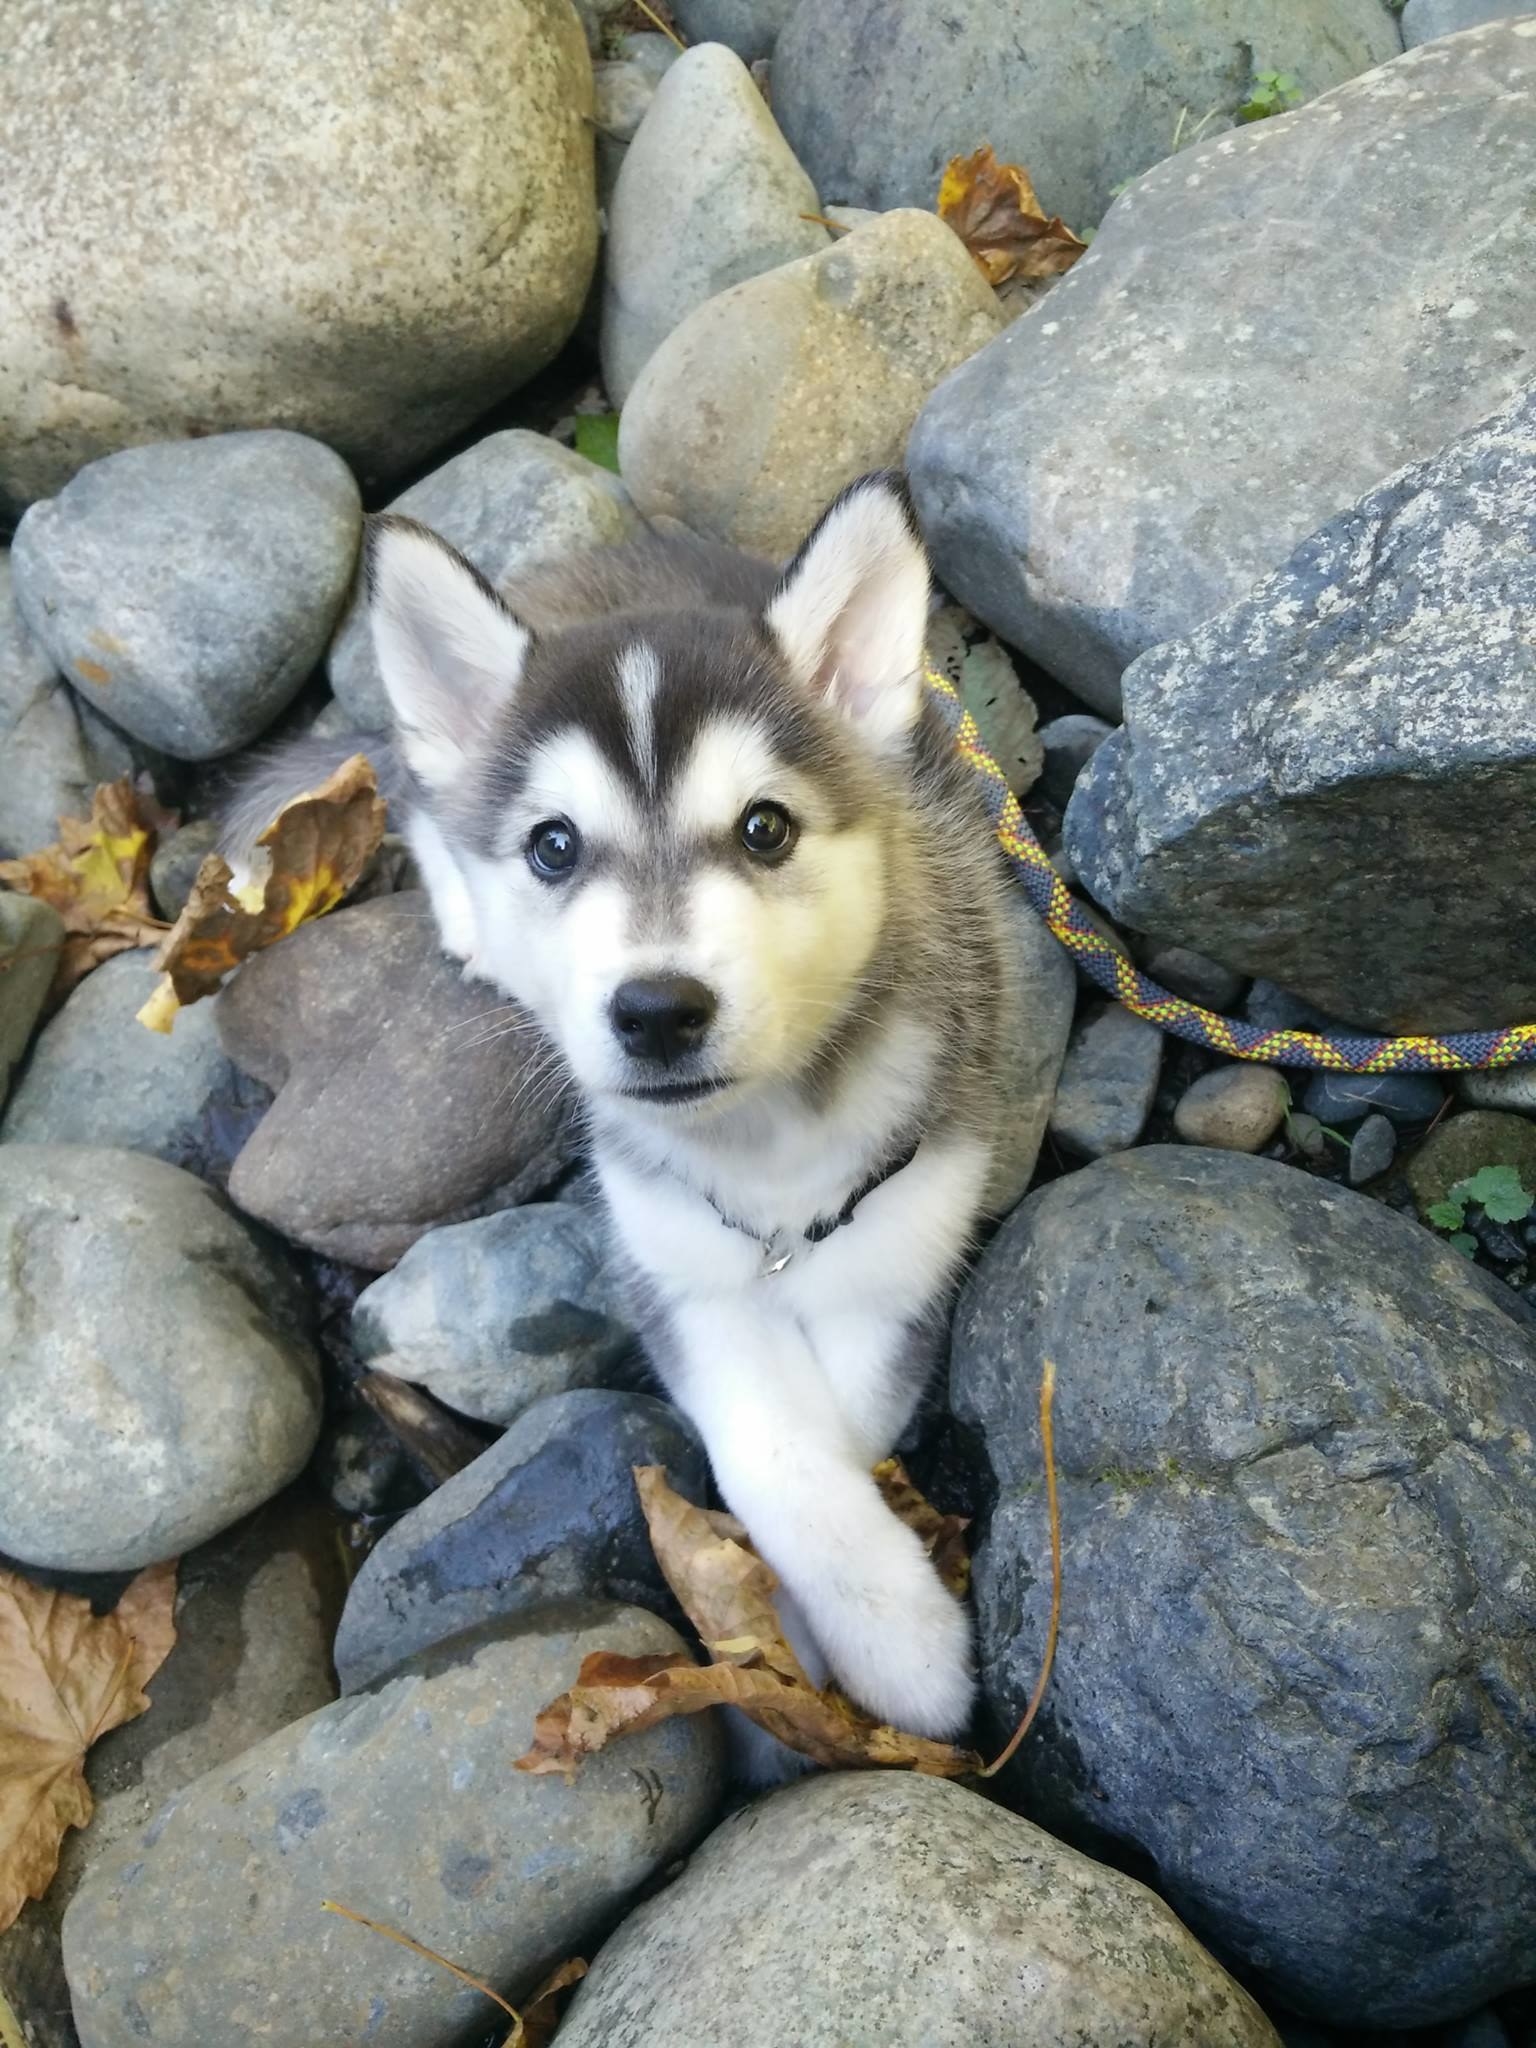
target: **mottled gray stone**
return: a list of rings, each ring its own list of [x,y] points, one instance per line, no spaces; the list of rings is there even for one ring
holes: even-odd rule
[[[1371,1113],[1361,1122],[1350,1141],[1347,1163],[1347,1177],[1352,1188],[1364,1186],[1386,1172],[1394,1162],[1397,1151],[1397,1132],[1389,1118],[1379,1113]]]
[[[1527,1064],[1484,1071],[1467,1072],[1457,1077],[1455,1089],[1463,1101],[1474,1107],[1512,1111],[1536,1116],[1536,1065]]]
[[[17,528],[12,554],[16,601],[28,628],[81,695],[135,736],[181,759],[201,760],[226,753],[256,738],[286,706],[321,657],[353,572],[363,518],[356,484],[342,460],[317,442],[290,433],[254,432],[130,449],[87,466],[53,499],[32,505]]]
[[[426,525],[462,552],[494,587],[506,588],[523,569],[558,556],[635,537],[643,528],[620,478],[544,435],[521,428],[489,435],[395,498],[388,510]],[[326,670],[338,704],[356,725],[368,731],[387,727],[390,716],[360,590],[356,590],[330,649]]]
[[[1020,1027],[1005,1050],[1000,1080],[994,1157],[984,1207],[989,1216],[1005,1214],[1022,1197],[1033,1174],[1045,1133],[1070,1033],[1077,996],[1077,979],[1070,958],[1020,895],[1012,901],[1011,918],[1015,944],[1013,963],[1018,980],[1015,1014],[1021,1018]]]
[[[1517,1299],[1411,1220],[1292,1168],[1231,1153],[1151,1146],[1059,1179],[1023,1203],[984,1252],[956,1313],[951,1368],[955,1412],[983,1433],[1000,1494],[975,1568],[983,1684],[998,1725],[1012,1725],[1035,1682],[1049,1607],[1048,1533],[1033,1390],[1047,1357],[1056,1362],[1055,1433],[1068,1590],[1051,1689],[1007,1795],[1068,1839],[1133,1843],[1151,1860],[1174,1910],[1286,2005],[1344,2028],[1409,2028],[1439,2023],[1536,1974],[1536,1753],[1528,1725],[1536,1593],[1528,1568],[1536,1535],[1536,1339]]]
[[[354,1307],[353,1346],[365,1362],[426,1388],[461,1413],[505,1427],[535,1401],[579,1387],[602,1386],[635,1341],[629,1318],[621,1304],[600,1219],[593,1212],[565,1203],[545,1201],[429,1232],[408,1251],[397,1267],[367,1288]]]
[[[797,0],[675,0],[672,10],[674,20],[691,42],[724,44],[747,64],[771,55],[778,36],[796,8]]]
[[[1536,607],[1536,383],[1487,422],[1330,521],[1245,599],[1189,636],[1145,654],[1125,675],[1125,724],[1084,770],[1065,818],[1065,843],[1084,885],[1116,918],[1166,939],[1199,945],[1236,969],[1272,977],[1323,1008],[1393,1032],[1440,1032],[1522,1021],[1536,1011],[1536,778],[1536,645],[1525,626]]]
[[[1040,729],[1039,736],[1044,753],[1041,782],[1045,795],[1060,809],[1064,809],[1079,775],[1103,741],[1110,737],[1114,729],[1108,722],[1091,714],[1066,714],[1050,721]]]
[[[1125,2048],[1130,2042],[1200,2043],[1202,2048],[1278,2048],[1278,2038],[1256,2006],[1144,1885],[1072,1851],[1040,1829],[950,1781],[893,1773],[847,1773],[816,1778],[760,1801],[719,1828],[667,1890],[635,1911],[602,1950],[561,2026],[561,2048],[700,2048],[727,2040],[735,2048],[1020,2048]]]
[[[1523,0],[1485,0],[1408,0],[1400,16],[1404,45],[1410,49],[1441,37],[1484,24],[1530,13]]]
[[[482,1624],[503,1628],[508,1619],[570,1598],[615,1598],[652,1609],[672,1605],[649,1539],[633,1477],[635,1465],[661,1464],[679,1493],[702,1501],[708,1473],[702,1449],[690,1426],[667,1404],[650,1396],[583,1390],[553,1397],[530,1408],[497,1443],[398,1521],[369,1554],[351,1588],[334,1649],[343,1691],[356,1692],[429,1646]]]
[[[1141,652],[1195,629],[1280,565],[1305,536],[1401,466],[1425,458],[1501,405],[1536,368],[1536,21],[1500,25],[1411,53],[1291,114],[1204,141],[1148,174],[1116,203],[1089,251],[1037,309],[938,389],[925,408],[907,451],[918,508],[942,580],[970,609],[1107,716],[1119,716],[1121,671]]]
[[[1151,11],[1139,0],[1096,0],[1089,23],[1072,0],[1037,0],[1022,14],[1015,0],[948,0],[942,9],[857,0],[821,7],[806,0],[777,40],[772,77],[775,108],[792,145],[828,200],[876,206],[934,205],[946,161],[990,141],[1001,161],[1027,165],[1044,207],[1078,230],[1096,225],[1117,188],[1155,164],[1208,112],[1230,118],[1251,94],[1256,65],[1289,70],[1311,97],[1399,54],[1400,36],[1379,0],[1163,0]]]
[[[416,466],[549,361],[576,322],[594,262],[590,61],[568,0],[424,0],[382,11],[373,0],[191,0],[168,11],[158,0],[23,0],[8,9],[0,65],[0,99],[11,112],[0,138],[0,276],[0,497],[20,506],[57,490],[87,461],[131,444],[244,427],[291,427],[331,444],[371,483]]]
[[[6,1425],[0,1433],[0,1548],[23,1561],[61,1570],[123,1571],[172,1556],[216,1534],[277,1492],[303,1468],[319,1432],[320,1387],[303,1294],[285,1264],[192,1175],[140,1154],[81,1145],[0,1146],[0,1379]]]
[[[239,1068],[277,1091],[276,1100],[235,1161],[229,1191],[237,1206],[326,1255],[378,1271],[391,1265],[430,1228],[526,1200],[551,1183],[574,1157],[575,1135],[556,1088],[529,1086],[529,1062],[539,1056],[525,1031],[489,1036],[465,1028],[487,1008],[487,989],[464,981],[460,967],[441,952],[425,895],[408,891],[331,913],[250,960],[217,1000],[221,1043]]]
[[[597,63],[594,68],[594,116],[596,136],[597,204],[604,221],[629,147],[655,95],[661,73],[641,60],[621,59]],[[600,314],[600,292],[596,284],[583,315],[583,329],[590,328],[590,338],[597,337]],[[663,37],[656,38],[675,60],[678,53]]]
[[[719,43],[703,43],[685,53],[667,72],[627,152],[608,209],[601,340],[604,384],[615,407],[624,405],[645,362],[690,311],[729,286],[829,246],[827,230],[805,216],[821,212],[816,189],[795,159],[743,62]]]
[[[5,1102],[13,1070],[24,1057],[48,994],[65,932],[60,915],[43,901],[0,889],[0,1106]]]
[[[1049,1119],[1050,1134],[1073,1153],[1093,1159],[1135,1145],[1151,1111],[1161,1068],[1163,1037],[1158,1027],[1136,1016],[1116,1002],[1096,1004],[1073,1033],[1060,1074]]]
[[[1182,1095],[1173,1114],[1177,1135],[1188,1144],[1250,1153],[1261,1149],[1277,1131],[1289,1105],[1289,1085],[1278,1070],[1261,1064],[1240,1063],[1219,1068],[1198,1078]]]
[[[689,1846],[711,1817],[721,1780],[716,1732],[703,1717],[673,1720],[586,1761],[576,1782],[515,1772],[511,1760],[530,1741],[535,1713],[573,1682],[582,1656],[604,1649],[639,1656],[681,1649],[677,1633],[652,1615],[623,1608],[592,1607],[533,1618],[522,1632],[447,1644],[372,1693],[327,1706],[186,1787],[141,1835],[118,1846],[93,1869],[64,1919],[65,1961],[83,2048],[206,2048],[217,2040],[260,2040],[274,2048],[366,2041],[369,2048],[456,2048],[492,2017],[483,1995],[453,1984],[439,1967],[319,1910],[326,1897],[367,1910],[519,1999],[557,1958],[587,1952],[636,1889]]]
[[[792,552],[836,492],[868,470],[899,464],[911,422],[935,383],[993,337],[1007,316],[959,240],[934,214],[908,210],[887,214],[821,250],[724,290],[688,314],[647,361],[623,411],[619,437],[622,472],[643,514],[678,519],[690,530],[779,560]]]
[[[208,1145],[206,1118],[211,1098],[229,1081],[230,1069],[219,1043],[211,1001],[182,1009],[169,1036],[148,1030],[135,1020],[159,981],[150,951],[138,950],[114,956],[86,976],[43,1030],[0,1122],[0,1143],[97,1144],[148,1153],[194,1171],[203,1171]]]

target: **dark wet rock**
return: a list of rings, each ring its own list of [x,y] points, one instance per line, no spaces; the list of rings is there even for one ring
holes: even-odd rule
[[[1155,981],[1180,997],[1221,1014],[1230,1012],[1242,996],[1244,978],[1200,952],[1178,945],[1154,945],[1146,950],[1143,962],[1146,973]]]
[[[487,1008],[487,989],[464,981],[459,965],[441,952],[425,895],[406,892],[330,914],[251,960],[218,999],[221,1042],[236,1065],[277,1091],[276,1100],[236,1161],[229,1182],[234,1202],[276,1229],[332,1257],[378,1271],[390,1265],[432,1227],[527,1200],[559,1176],[574,1155],[574,1132],[550,1090],[527,1089],[528,1033],[489,1038],[463,1028]]]
[[[1040,728],[1039,737],[1045,755],[1040,780],[1044,794],[1060,809],[1064,810],[1080,773],[1100,745],[1111,736],[1114,728],[1108,721],[1089,714],[1070,713],[1053,719]]]
[[[1095,1006],[1073,1033],[1061,1070],[1049,1123],[1050,1134],[1073,1153],[1093,1159],[1134,1146],[1151,1112],[1161,1067],[1163,1038],[1158,1027],[1112,1002]]]
[[[1091,1166],[1041,1189],[1002,1226],[965,1289],[954,1326],[951,1397],[959,1419],[982,1432],[1000,1493],[975,1569],[983,1682],[998,1725],[1012,1727],[1038,1671],[1049,1597],[1048,1541],[1033,1390],[1047,1358],[1056,1361],[1055,1436],[1069,1587],[1051,1692],[1007,1791],[1043,1824],[1089,1845],[1110,1838],[1141,1851],[1180,1917],[1282,2004],[1344,2028],[1422,2027],[1443,2022],[1536,1974],[1536,1755],[1529,1710],[1536,1596],[1527,1567],[1536,1539],[1536,1341],[1515,1297],[1408,1218],[1294,1169],[1234,1154],[1153,1147]]]
[[[608,1597],[673,1611],[633,1485],[633,1466],[660,1463],[683,1495],[702,1501],[708,1470],[697,1437],[675,1409],[650,1396],[586,1390],[556,1396],[529,1409],[498,1442],[399,1521],[371,1552],[354,1581],[334,1647],[343,1690],[354,1693],[413,1654],[458,1632],[576,1597]]]
[[[1073,1852],[1038,1828],[950,1782],[917,1775],[855,1772],[821,1776],[758,1802],[720,1827],[667,1890],[632,1913],[600,1953],[560,2028],[562,2048],[645,2048],[657,2041],[697,2048],[728,2040],[731,2048],[864,2048],[1014,2048],[1123,2048],[1131,2042],[1201,2043],[1201,2048],[1278,2048],[1277,2036],[1253,2002],[1142,1884]]]
[[[151,890],[160,916],[173,923],[184,906],[203,860],[216,848],[219,836],[217,823],[212,819],[199,819],[185,825],[171,835],[157,848],[151,864]]]
[[[1401,1130],[1423,1129],[1440,1113],[1446,1098],[1444,1084],[1433,1076],[1408,1072],[1394,1072],[1370,1075],[1325,1071],[1316,1074],[1307,1084],[1302,1099],[1304,1109],[1325,1125],[1347,1129],[1374,1111],[1385,1115]]]
[[[184,1788],[144,1831],[99,1860],[64,1920],[65,1961],[82,2048],[208,2048],[216,2041],[261,2040],[273,2048],[366,2041],[370,2048],[455,2048],[489,2023],[485,1997],[446,1980],[440,1968],[319,1910],[327,1897],[365,1909],[520,1999],[558,1958],[586,1952],[637,1888],[690,1846],[710,1819],[721,1784],[717,1733],[704,1716],[674,1720],[586,1761],[577,1783],[513,1771],[539,1709],[572,1683],[583,1656],[601,1649],[642,1656],[680,1649],[675,1630],[640,1610],[589,1606],[533,1618],[521,1632],[458,1639],[373,1691],[326,1706]]]

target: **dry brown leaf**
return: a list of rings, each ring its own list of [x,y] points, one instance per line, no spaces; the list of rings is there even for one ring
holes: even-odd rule
[[[958,1599],[965,1600],[970,1588],[970,1560],[964,1541],[971,1519],[957,1514],[944,1514],[932,1506],[915,1486],[900,1459],[892,1456],[875,1467],[872,1474],[887,1504],[894,1514],[919,1536],[944,1586]]]
[[[151,1704],[144,1688],[174,1645],[175,1562],[150,1567],[132,1580],[112,1614],[95,1618],[87,1600],[39,1587],[16,1574],[0,1569],[0,1932],[12,1924],[28,1898],[42,1898],[57,1868],[61,1841],[68,1827],[86,1825],[94,1808],[82,1767],[87,1750],[104,1732],[140,1715]]]
[[[1045,216],[1026,170],[1016,165],[998,163],[991,145],[985,145],[970,156],[950,159],[941,181],[938,198],[938,214],[956,231],[994,288],[1014,278],[1038,280],[1058,275],[1072,266],[1088,245],[1057,218]]]
[[[219,854],[210,854],[201,865],[184,909],[162,942],[155,962],[164,979],[139,1014],[139,1021],[155,1031],[170,1032],[178,1008],[216,993],[227,974],[245,959],[340,903],[361,877],[383,837],[385,810],[371,765],[361,753],[350,758],[322,784],[286,805],[256,843],[262,871],[251,887],[233,893],[231,870]]]
[[[0,884],[48,902],[62,917],[66,932],[50,992],[50,1002],[57,1003],[96,965],[120,952],[154,943],[166,930],[165,922],[154,915],[149,886],[149,867],[159,836],[178,822],[128,776],[94,790],[90,819],[59,818],[60,839],[49,848],[0,863]]]
[[[777,1581],[733,1518],[697,1509],[670,1489],[660,1467],[636,1467],[636,1481],[662,1572],[715,1661],[701,1668],[684,1652],[636,1659],[599,1651],[583,1660],[575,1686],[537,1715],[531,1749],[514,1766],[521,1771],[573,1775],[582,1760],[620,1735],[635,1733],[673,1716],[724,1705],[736,1706],[767,1732],[827,1768],[902,1768],[945,1777],[963,1777],[981,1770],[981,1758],[951,1745],[908,1735],[872,1720],[834,1689],[812,1687],[783,1634],[772,1600]]]

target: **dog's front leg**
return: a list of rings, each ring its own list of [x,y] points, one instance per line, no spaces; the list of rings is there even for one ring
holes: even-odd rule
[[[890,1513],[869,1474],[866,1442],[849,1424],[807,1339],[791,1317],[719,1299],[675,1307],[669,1320],[673,1347],[667,1375],[675,1399],[701,1429],[721,1493],[792,1596],[843,1688],[873,1715],[913,1732],[940,1737],[955,1735],[968,1720],[974,1690],[967,1615],[940,1583],[917,1537]]]

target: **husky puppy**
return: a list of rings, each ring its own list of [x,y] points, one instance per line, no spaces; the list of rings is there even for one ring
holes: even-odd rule
[[[924,692],[929,573],[899,482],[876,475],[835,501],[785,571],[696,540],[660,536],[534,572],[503,598],[438,537],[396,516],[373,521],[368,564],[372,635],[395,721],[404,818],[447,948],[529,1011],[575,1082],[617,1251],[633,1277],[654,1370],[703,1436],[719,1488],[781,1580],[798,1649],[872,1713],[912,1732],[949,1737],[966,1725],[974,1692],[967,1618],[869,1476],[911,1420],[941,1336],[951,1289],[984,1205],[1000,1103],[999,1060],[1017,1010],[1001,866],[972,780]],[[270,818],[277,789],[249,792],[247,823]]]

